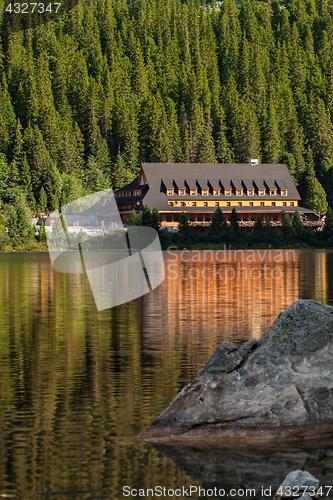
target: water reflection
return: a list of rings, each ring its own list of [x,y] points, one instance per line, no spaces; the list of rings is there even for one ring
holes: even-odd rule
[[[200,477],[190,477],[188,468],[184,472],[166,456],[134,437],[166,407],[184,385],[194,378],[217,345],[227,340],[239,345],[254,336],[259,338],[279,313],[299,298],[310,298],[333,305],[333,253],[325,251],[297,251],[278,261],[260,251],[251,262],[250,253],[227,255],[225,262],[221,255],[183,252],[165,253],[166,278],[160,287],[144,297],[112,309],[97,312],[88,282],[84,275],[59,274],[52,269],[47,254],[0,254],[0,493],[29,499],[40,498],[39,493],[82,492],[86,493],[62,493],[63,498],[122,497],[122,487],[126,484],[144,485],[147,489],[159,484],[166,486],[200,484]],[[265,279],[275,268],[275,279]]]

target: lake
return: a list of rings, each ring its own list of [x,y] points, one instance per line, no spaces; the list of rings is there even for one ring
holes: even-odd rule
[[[182,388],[195,377],[220,342],[229,341],[239,346],[252,337],[259,338],[281,312],[299,298],[307,298],[333,305],[333,251],[315,250],[291,250],[243,251],[222,250],[218,251],[164,251],[166,277],[162,284],[148,295],[111,309],[97,311],[87,277],[81,274],[64,274],[54,271],[47,253],[0,253],[0,361],[0,498],[41,499],[49,497],[58,499],[133,498],[135,494],[126,496],[124,486],[134,489],[152,489],[159,485],[171,491],[162,498],[187,498],[186,488],[192,487],[191,498],[224,496],[207,490],[219,486],[240,488],[254,486],[257,498],[262,497],[260,487],[276,487],[290,470],[304,467],[328,484],[333,484],[333,450],[317,448],[313,442],[310,449],[258,450],[198,450],[191,448],[152,447],[136,437],[172,400]],[[206,488],[204,495],[194,490],[200,486]],[[181,494],[170,494],[178,488]]]

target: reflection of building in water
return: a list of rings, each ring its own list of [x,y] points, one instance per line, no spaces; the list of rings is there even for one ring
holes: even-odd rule
[[[217,344],[224,341],[231,341],[239,345],[251,337],[259,338],[273,322],[279,314],[299,298],[299,273],[298,266],[299,254],[292,250],[259,250],[236,251],[230,250],[225,252],[201,251],[165,253],[166,278],[159,288],[144,298],[143,303],[144,310],[143,331],[146,347],[160,349],[165,335],[181,335],[183,342]]]

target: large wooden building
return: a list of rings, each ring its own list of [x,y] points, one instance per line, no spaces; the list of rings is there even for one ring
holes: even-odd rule
[[[286,165],[282,164],[259,164],[257,160],[250,160],[249,164],[198,164],[143,163],[138,177],[129,184],[115,192],[118,208],[125,224],[133,209],[137,213],[141,213],[145,202],[152,208],[156,207],[161,215],[162,226],[177,229],[180,212],[186,212],[191,223],[196,226],[207,227],[211,222],[212,215],[219,206],[228,221],[235,206],[241,226],[252,226],[258,214],[262,214],[264,221],[268,214],[273,224],[280,224],[284,214],[288,213],[292,217],[297,209],[305,223],[321,224],[319,216],[310,210],[299,206],[300,197]]]

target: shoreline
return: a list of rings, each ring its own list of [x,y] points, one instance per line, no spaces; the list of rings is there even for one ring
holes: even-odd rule
[[[186,247],[182,246],[171,245],[168,247],[162,249],[163,252],[172,251],[201,251],[210,250],[217,251],[221,250],[228,251],[241,250],[245,251],[250,250],[333,250],[333,247],[327,246],[285,246],[287,245],[274,247],[271,245],[259,245],[248,247],[234,245],[236,246],[229,245],[227,248],[222,244],[214,244],[212,245],[190,245]],[[28,249],[24,248],[25,249],[12,249],[0,250],[0,254],[10,254],[15,253],[19,254],[26,253],[49,253],[49,249],[41,248]]]

